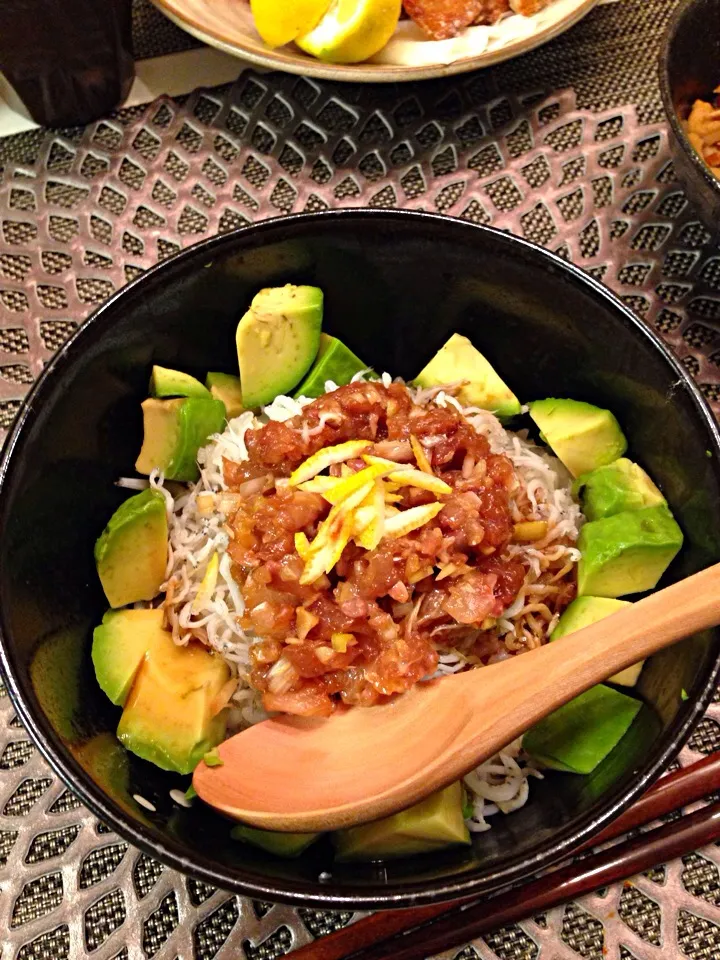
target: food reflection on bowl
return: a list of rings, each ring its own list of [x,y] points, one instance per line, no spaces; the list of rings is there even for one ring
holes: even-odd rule
[[[664,109],[670,126],[670,146],[676,172],[697,212],[708,227],[715,233],[720,223],[720,181],[715,168],[720,164],[720,153],[715,147],[720,141],[714,126],[716,122],[716,89],[720,83],[720,0],[684,0],[675,9],[664,34],[658,61],[659,80]]]
[[[399,905],[488,889],[556,859],[613,815],[654,778],[685,737],[711,691],[719,644],[716,634],[695,637],[647,662],[627,699],[646,707],[634,713],[625,735],[588,776],[556,772],[534,782],[531,801],[455,849],[386,861],[380,874],[371,864],[337,862],[326,839],[313,844],[294,861],[229,838],[234,825],[194,800],[189,808],[180,802],[187,779],[122,750],[123,763],[100,763],[99,756],[114,744],[120,715],[92,680],[91,634],[108,606],[94,569],[93,545],[119,504],[140,496],[152,502],[157,484],[139,492],[116,487],[117,478],[130,477],[144,438],[141,403],[147,403],[149,372],[156,403],[175,404],[191,391],[215,392],[231,404],[237,322],[260,289],[301,284],[325,293],[324,331],[363,363],[411,381],[452,338],[468,338],[502,379],[503,415],[522,415],[519,401],[570,397],[616,439],[604,446],[625,477],[639,462],[656,483],[642,489],[668,502],[634,506],[674,513],[686,539],[665,577],[675,580],[717,559],[720,537],[711,508],[720,490],[717,429],[690,380],[651,333],[601,287],[578,270],[522,241],[490,230],[430,215],[375,211],[346,211],[286,218],[208,241],[151,270],[101,308],[50,366],[17,423],[3,466],[0,522],[4,555],[0,577],[4,664],[19,712],[53,764],[103,819],[155,856],[223,887],[268,897],[331,905]],[[389,524],[450,494],[438,484],[475,483],[478,464],[501,484],[518,472],[513,455],[449,449],[444,469],[426,441],[444,432],[423,431],[422,416],[444,417],[446,439],[462,422],[460,411],[434,402],[449,374],[435,371],[438,381],[413,387],[359,379],[354,390],[406,405],[422,436],[396,450],[358,450],[297,481],[330,490],[374,467],[383,485],[383,512]],[[335,402],[332,391],[274,421],[289,437],[296,427],[301,449],[281,457],[275,473],[287,482],[317,454],[359,438],[323,434],[322,404]],[[518,502],[519,515],[507,519],[505,541],[515,541],[522,562],[537,530],[522,525],[549,523]],[[347,657],[364,619],[348,607],[356,624],[315,638],[326,659]],[[257,374],[265,364],[243,365],[239,365],[257,406],[296,386],[269,387]],[[574,460],[538,407],[530,412],[548,441],[575,474],[598,465]],[[257,456],[240,463],[237,487],[266,475],[262,427],[252,430]],[[317,513],[305,533],[310,544],[333,508],[320,491],[301,491]],[[405,625],[409,579],[402,576],[396,593],[379,606]],[[466,611],[447,586],[439,626],[460,623]],[[475,552],[466,565],[448,572],[449,584],[475,580],[484,561]],[[107,595],[117,607],[138,601],[103,568]],[[547,606],[552,618],[570,598],[560,586],[572,577],[572,562]],[[256,550],[263,537],[241,517],[243,549]],[[294,606],[292,631],[313,637],[315,609],[299,625]],[[267,630],[262,604],[278,598],[257,596],[256,624]],[[194,586],[196,599],[210,567],[209,550]],[[546,617],[542,609],[522,612],[531,629]],[[488,623],[485,630],[496,654],[503,634]],[[156,706],[145,674],[143,702],[149,715]],[[497,429],[495,417],[481,411],[471,415]],[[281,644],[292,663],[301,644]],[[617,436],[617,422],[628,439],[628,458]],[[278,657],[259,669],[261,686]],[[357,429],[362,435],[372,421],[362,416]],[[121,643],[108,629],[108,650]],[[151,609],[128,612],[139,622]],[[113,699],[123,702],[122,676]],[[572,504],[568,477],[561,486]],[[249,501],[264,494],[245,488]],[[550,597],[542,575],[535,583]],[[331,888],[318,878],[332,874]]]

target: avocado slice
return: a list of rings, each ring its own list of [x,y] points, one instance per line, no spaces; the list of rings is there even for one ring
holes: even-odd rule
[[[294,387],[308,371],[318,352],[323,314],[323,293],[318,287],[287,285],[283,287],[262,289],[254,298],[248,310],[237,325],[236,340],[244,408],[255,408],[270,403],[276,396],[285,394]]]
[[[476,349],[468,338],[457,333],[452,335],[413,381],[415,385],[426,388],[464,380],[470,381],[456,393],[458,401],[465,406],[473,406],[492,411],[499,417],[510,417],[520,413],[521,403],[483,355]]]
[[[463,818],[464,795],[462,782],[458,781],[428,797],[414,806],[384,819],[337,832],[332,835],[338,860],[367,860],[386,859],[433,851],[457,844],[470,844],[470,835]]]
[[[275,855],[286,858],[296,858],[308,848],[322,834],[318,833],[284,833],[254,828],[243,824],[239,824],[231,830],[231,837],[235,840],[248,843]]]
[[[115,608],[139,601],[150,601],[157,595],[164,580],[168,549],[168,527],[165,498],[159,490],[149,488],[125,500],[112,516],[95,544],[94,553],[98,575],[110,606]]]
[[[120,706],[124,705],[136,675],[144,660],[147,652],[163,636],[163,609],[133,609],[111,610],[104,615],[102,622],[93,632],[92,659],[96,678],[100,687],[113,703]]]
[[[213,397],[224,403],[228,421],[242,414],[243,410],[241,383],[239,377],[219,372],[209,372],[206,378],[206,385]]]
[[[566,635],[571,634],[616,612],[624,607],[631,605],[629,601],[610,598],[590,596],[581,596],[574,599],[562,614],[550,636],[551,642]],[[624,686],[631,687],[635,685],[642,669],[645,660],[635,663],[609,678],[609,682]]]
[[[540,429],[542,437],[573,476],[577,477],[613,461],[622,456],[627,447],[626,439],[614,415],[609,411],[581,401],[549,398],[529,404],[530,415]]]
[[[612,516],[586,523],[581,529],[578,541],[581,557],[578,568],[578,592],[580,596],[617,597],[652,590],[683,544],[683,534],[667,506],[662,504],[654,507],[619,513]]]
[[[170,633],[162,630],[154,639],[130,689],[117,730],[118,738],[128,750],[164,769],[184,774],[191,773],[205,754],[224,739],[226,728],[226,710],[215,711],[214,701],[230,676],[229,666],[199,643],[192,642],[184,647],[175,644]]]
[[[584,474],[575,481],[573,492],[581,498],[584,514],[588,520],[596,520],[629,510],[641,509],[666,503],[665,498],[646,472],[637,464],[626,458],[621,457],[611,463]]]
[[[642,706],[641,702],[607,686],[601,684],[591,688],[547,716],[527,732],[523,739],[523,749],[545,767],[570,773],[589,774],[610,753],[626,733]]]
[[[139,473],[149,475],[155,468],[162,471],[166,479],[190,482],[196,481],[200,475],[196,460],[198,451],[207,441],[210,436],[223,430],[226,420],[225,406],[222,401],[212,398],[188,397],[168,400],[149,398],[142,403],[144,426],[144,438],[142,447],[135,466]]]
[[[314,398],[324,394],[326,381],[330,380],[339,386],[349,383],[355,374],[368,369],[368,365],[361,360],[338,338],[322,333],[320,337],[320,344],[317,356],[309,372],[294,393],[294,397],[304,396],[310,398]]]
[[[156,365],[152,368],[150,383],[150,396],[163,398],[174,397],[189,397],[210,398],[210,391],[200,381],[190,375],[183,372]]]

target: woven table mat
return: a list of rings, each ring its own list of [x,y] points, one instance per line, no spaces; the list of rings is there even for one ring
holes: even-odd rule
[[[136,116],[103,120],[70,138],[57,134],[44,138],[33,165],[7,162],[0,188],[0,421],[7,428],[28,386],[52,354],[98,302],[156,261],[201,238],[274,215],[339,206],[396,206],[432,210],[508,229],[568,256],[612,287],[667,339],[720,413],[720,256],[674,180],[663,124],[640,124],[634,107],[624,106],[593,113],[579,107],[573,93],[506,95],[487,100],[482,73],[454,83],[365,90],[290,77],[247,73],[229,91],[198,91],[181,104],[162,98]],[[0,701],[0,931],[7,930],[2,960],[135,960],[152,957],[162,960],[269,960],[355,919],[352,914],[293,909],[229,895],[162,867],[98,824],[53,775],[31,744],[4,696]],[[683,859],[443,955],[448,958],[495,960],[716,959],[720,956],[720,849],[713,845]],[[714,702],[678,761],[685,764],[720,747],[720,702]]]

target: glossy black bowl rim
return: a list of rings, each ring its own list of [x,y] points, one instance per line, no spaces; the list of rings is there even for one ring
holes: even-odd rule
[[[658,60],[658,78],[664,110],[672,132],[696,174],[720,197],[720,180],[713,175],[690,142],[677,115],[673,101],[668,68],[670,53],[679,25],[690,8],[695,4],[698,0],[681,0],[671,15],[662,38]]]
[[[12,673],[5,638],[4,621],[0,610],[0,663],[8,690],[19,717],[49,765],[95,815],[128,842],[174,869],[230,892],[254,898],[329,909],[393,909],[477,895],[520,880],[562,859],[625,810],[665,769],[689,737],[712,698],[720,673],[720,659],[714,664],[698,697],[684,704],[660,752],[642,767],[636,779],[617,797],[607,799],[598,809],[587,812],[562,836],[554,839],[533,855],[485,873],[479,870],[458,873],[457,878],[415,883],[400,881],[372,888],[367,885],[324,888],[321,882],[270,880],[257,874],[253,867],[232,870],[203,855],[189,858],[171,836],[155,841],[119,808],[110,804],[107,796],[72,758],[45,716],[35,715],[25,700],[20,679]],[[83,341],[129,293],[163,275],[183,274],[186,263],[233,248],[238,237],[279,234],[289,239],[306,225],[326,225],[330,231],[334,222],[376,221],[379,228],[388,221],[410,221],[436,229],[463,232],[481,231],[490,236],[494,244],[521,251],[583,285],[625,321],[628,327],[660,353],[691,397],[700,424],[706,428],[711,455],[720,461],[720,430],[707,403],[684,368],[658,336],[603,285],[576,266],[543,248],[503,231],[433,213],[363,208],[334,210],[277,217],[202,241],[153,266],[98,307],[52,359],[23,403],[0,458],[0,517],[3,512],[3,488],[13,468],[13,458],[26,430],[34,421],[44,398],[61,385],[63,372],[82,351]]]

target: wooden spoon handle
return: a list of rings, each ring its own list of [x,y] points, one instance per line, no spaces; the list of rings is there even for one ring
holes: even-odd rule
[[[474,700],[477,712],[492,717],[493,739],[507,743],[561,705],[622,669],[651,655],[684,637],[720,623],[720,563],[647,597],[591,625],[529,653],[476,671],[469,671],[449,679],[464,696]],[[487,726],[473,723],[474,730],[467,729],[455,748],[457,752],[452,761],[453,772],[469,767],[473,760],[490,754],[480,745],[487,736]]]
[[[648,657],[682,638],[720,623],[720,564],[716,564],[688,578],[655,593],[567,637],[554,642],[542,650],[559,660],[564,680],[577,692],[605,679],[626,667]]]

